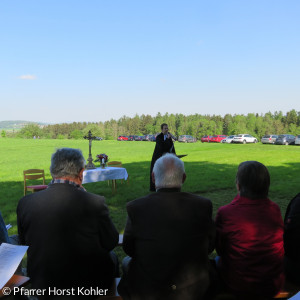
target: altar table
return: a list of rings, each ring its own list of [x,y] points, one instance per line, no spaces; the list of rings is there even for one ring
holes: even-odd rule
[[[92,169],[88,170],[84,170],[83,175],[83,184],[88,183],[101,181],[112,180],[113,182],[113,190],[117,189],[116,188],[116,184],[115,180],[120,179],[128,180],[128,174],[126,169],[125,168],[113,167],[107,167],[103,169],[101,168]]]

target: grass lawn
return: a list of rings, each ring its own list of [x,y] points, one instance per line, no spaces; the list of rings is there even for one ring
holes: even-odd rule
[[[258,160],[267,166],[271,175],[270,199],[276,202],[280,206],[283,217],[288,203],[294,195],[300,192],[300,147],[296,146],[266,145],[260,144],[223,144],[201,143],[187,144],[175,142],[176,154],[189,154],[182,159],[185,163],[187,178],[182,190],[195,193],[211,199],[214,207],[214,215],[219,207],[230,202],[236,194],[235,177],[239,163],[246,160]],[[40,168],[45,170],[47,184],[51,179],[49,170],[51,155],[56,148],[65,147],[79,148],[83,151],[84,157],[88,159],[88,140],[48,140],[38,139],[32,140],[0,138],[0,145],[0,210],[6,223],[11,223],[14,227],[8,231],[10,235],[17,233],[16,218],[16,209],[18,201],[23,195],[23,170],[33,168]],[[112,196],[111,187],[105,182],[85,184],[85,188],[91,192],[105,196],[113,221],[121,234],[123,232],[126,220],[126,203],[132,200],[147,194],[149,190],[149,173],[150,163],[155,144],[151,142],[142,142],[94,141],[92,149],[93,158],[96,154],[105,153],[109,156],[109,160],[115,160],[122,161],[130,176],[130,184],[118,184],[118,193]]]

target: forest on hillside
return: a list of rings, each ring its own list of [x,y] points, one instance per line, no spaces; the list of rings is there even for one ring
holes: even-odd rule
[[[223,134],[227,135],[245,133],[250,134],[260,139],[264,134],[292,134],[296,135],[300,134],[300,112],[293,109],[284,115],[281,111],[273,113],[260,114],[248,113],[247,115],[237,114],[233,115],[227,114],[223,117],[219,115],[206,115],[196,114],[186,116],[182,114],[164,114],[158,113],[155,117],[148,115],[136,115],[133,117],[124,116],[117,120],[112,119],[104,122],[81,122],[65,123],[43,126],[33,123],[25,125],[21,130],[15,132],[2,130],[1,137],[9,137],[32,138],[34,136],[42,138],[59,139],[81,139],[91,130],[92,134],[107,140],[114,140],[120,135],[137,135],[154,134],[160,132],[160,124],[167,123],[169,127],[169,131],[176,136],[185,134],[192,135],[198,139],[205,135],[210,135]]]

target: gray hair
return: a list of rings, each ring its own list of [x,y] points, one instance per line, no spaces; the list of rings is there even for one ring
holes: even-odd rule
[[[154,175],[155,179],[155,184],[156,188],[179,188],[182,186],[183,174],[185,173],[184,164],[181,160],[173,154],[167,153],[156,161],[153,170]]]
[[[52,154],[51,161],[50,171],[53,178],[59,178],[66,177],[77,178],[80,172],[85,166],[85,160],[80,149],[66,148],[61,148],[56,150],[56,152]]]

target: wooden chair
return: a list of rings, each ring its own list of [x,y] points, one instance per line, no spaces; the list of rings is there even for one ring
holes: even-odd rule
[[[23,171],[24,179],[24,196],[26,195],[27,191],[35,192],[43,190],[47,188],[47,185],[45,185],[45,179],[44,170],[40,169],[31,169]],[[36,179],[41,179],[43,180],[43,184],[41,185],[27,185],[27,180],[38,180]]]

